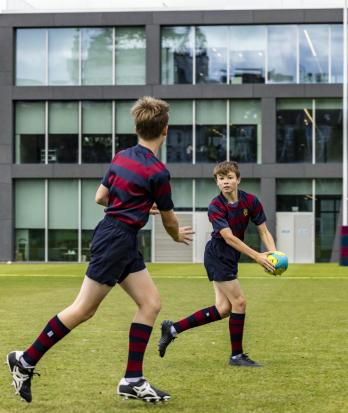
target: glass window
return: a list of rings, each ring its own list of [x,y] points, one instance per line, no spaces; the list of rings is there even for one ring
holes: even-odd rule
[[[193,39],[194,31],[192,27],[188,26],[175,26],[171,27],[163,27],[161,35],[162,46],[162,84],[192,84],[193,80],[192,71],[193,73]]]
[[[206,179],[195,179],[195,203],[196,201],[195,207],[197,211],[207,211],[209,205],[213,198],[217,196],[220,192],[215,181],[214,177]]]
[[[46,29],[18,29],[16,32],[16,85],[21,86],[25,86],[30,85],[34,86],[46,84]]]
[[[16,102],[16,123],[15,127],[16,133],[16,163],[45,163],[45,106],[44,102]]]
[[[318,99],[316,102],[316,162],[342,162],[343,144],[342,140],[343,132],[343,126],[342,119],[343,115],[342,106],[342,100],[330,99]]]
[[[58,179],[49,181],[48,192],[48,259],[51,261],[77,261],[78,257],[78,184],[77,180],[64,180]]]
[[[297,212],[302,211],[309,212],[313,210],[313,202],[312,179],[278,179],[276,182],[277,204],[277,211],[283,212]]]
[[[301,100],[293,99],[291,100],[279,100],[277,103],[277,161],[282,163],[301,162],[308,162],[312,161],[312,129],[313,123],[312,100]]]
[[[251,83],[265,83],[265,67],[266,45],[266,26],[231,26],[230,31],[230,83],[234,84]]]
[[[244,179],[242,176],[241,182],[238,188],[248,193],[250,193],[258,197],[259,200],[261,200],[261,192],[260,181],[257,179]]]
[[[300,69],[300,83],[328,83],[328,58],[329,36],[329,25],[299,25],[299,39],[300,61],[299,65]]]
[[[214,163],[226,160],[226,100],[203,100],[197,101],[196,108],[196,117],[197,121],[196,130],[196,162],[210,162]]]
[[[45,240],[44,242],[45,233],[44,229],[17,229],[15,232],[15,261],[45,261]]]
[[[48,81],[49,85],[79,85],[79,50],[80,36],[79,29],[73,28],[69,28],[65,29],[48,29]]]
[[[82,104],[82,163],[106,163],[110,162],[112,155],[112,102],[104,101],[99,102],[95,101],[84,101]]]
[[[192,141],[192,119],[193,115],[192,108],[192,101],[179,100],[170,102],[170,116],[168,134],[166,140],[166,158],[168,163],[174,162],[183,163],[192,163],[192,154],[193,150]]]
[[[85,28],[81,30],[81,50],[82,54],[81,58],[82,70],[82,85],[110,85],[113,83],[112,78],[112,67],[113,29],[109,28]]]
[[[121,150],[135,145],[137,144],[137,136],[135,133],[135,128],[133,118],[130,112],[131,108],[135,102],[132,101],[126,101],[122,102],[116,102],[115,109],[116,113],[115,114],[116,129],[115,142],[115,151],[116,153]]]
[[[49,102],[49,113],[48,128],[49,132],[48,143],[48,163],[78,163],[78,126],[79,122],[78,113],[78,103],[74,102]]]
[[[268,40],[267,44],[268,56],[268,82],[273,83],[293,83],[297,82],[297,26],[290,25],[274,26],[267,26],[268,34],[267,38]]]
[[[257,100],[230,100],[230,159],[239,162],[257,162],[258,154],[261,154],[261,103]]]
[[[151,262],[151,230],[143,229],[138,232],[137,238],[138,242],[138,248],[140,252],[143,256],[145,262]]]
[[[117,85],[142,85],[146,83],[145,79],[146,59],[145,55],[146,47],[145,29],[141,27],[119,27],[115,29],[116,45],[115,58],[116,62],[115,71]]]
[[[82,189],[81,212],[81,224],[83,230],[93,230],[96,226],[99,221],[104,217],[104,208],[95,202],[95,195],[98,188],[101,182],[100,180],[90,179],[83,179],[82,182]]]
[[[178,178],[174,179],[171,179],[172,198],[174,205],[174,209],[177,211],[182,211],[184,210],[188,211],[192,211],[193,202],[192,195],[192,179],[184,178]]]
[[[331,25],[331,83],[343,83],[343,57],[344,53],[343,44],[343,25]]]
[[[228,33],[228,28],[223,26],[198,26],[195,28],[196,62],[196,83],[227,83],[227,43],[221,39],[227,39]]]

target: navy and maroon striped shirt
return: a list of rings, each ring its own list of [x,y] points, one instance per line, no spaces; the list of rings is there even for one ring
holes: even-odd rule
[[[109,203],[105,213],[114,217],[118,220],[139,229],[143,227],[147,222],[149,218],[149,212],[154,202],[156,203],[159,210],[166,211],[174,208],[171,195],[170,175],[164,164],[147,148],[138,144],[138,145],[128,148],[117,153],[114,157],[107,172],[102,181],[102,184],[109,189]]]
[[[264,213],[262,205],[258,198],[252,194],[247,193],[241,190],[238,190],[238,201],[234,203],[229,203],[222,193],[213,199],[208,208],[208,217],[213,226],[212,238],[222,238],[219,231],[225,228],[230,228],[234,236],[242,240],[244,239],[244,234],[247,228],[250,219],[255,225],[260,225],[266,221],[266,217]]]

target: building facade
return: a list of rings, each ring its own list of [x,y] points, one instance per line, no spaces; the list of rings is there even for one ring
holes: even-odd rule
[[[209,236],[210,228],[206,213],[208,202],[218,191],[211,174],[215,163],[227,159],[239,161],[242,175],[241,188],[256,194],[264,204],[270,230],[276,235],[278,246],[287,251],[293,262],[337,261],[341,220],[342,143],[343,15],[340,9],[316,10],[193,11],[30,14],[0,14],[0,261],[88,261],[89,245],[94,226],[104,213],[94,202],[94,194],[113,154],[136,142],[129,109],[139,96],[150,95],[168,100],[171,106],[169,135],[160,155],[171,171],[174,202],[182,223],[194,225],[197,235],[191,248],[174,244],[164,232],[158,217],[152,218],[139,235],[139,245],[146,259],[153,262],[174,261],[201,262],[205,242]],[[255,229],[251,227],[246,240],[255,248],[259,247]]]

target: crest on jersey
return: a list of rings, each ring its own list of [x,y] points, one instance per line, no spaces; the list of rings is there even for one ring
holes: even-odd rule
[[[244,216],[248,216],[248,209],[244,208],[243,211]]]

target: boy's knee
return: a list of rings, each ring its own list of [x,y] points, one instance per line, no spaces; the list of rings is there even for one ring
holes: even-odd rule
[[[159,298],[154,298],[152,299],[147,301],[142,305],[140,307],[142,310],[156,315],[160,312],[161,308],[161,302]]]
[[[230,313],[232,308],[231,304],[227,301],[224,302],[218,303],[217,302],[216,307],[217,309],[221,317],[221,318],[225,318],[225,317],[229,316]]]

